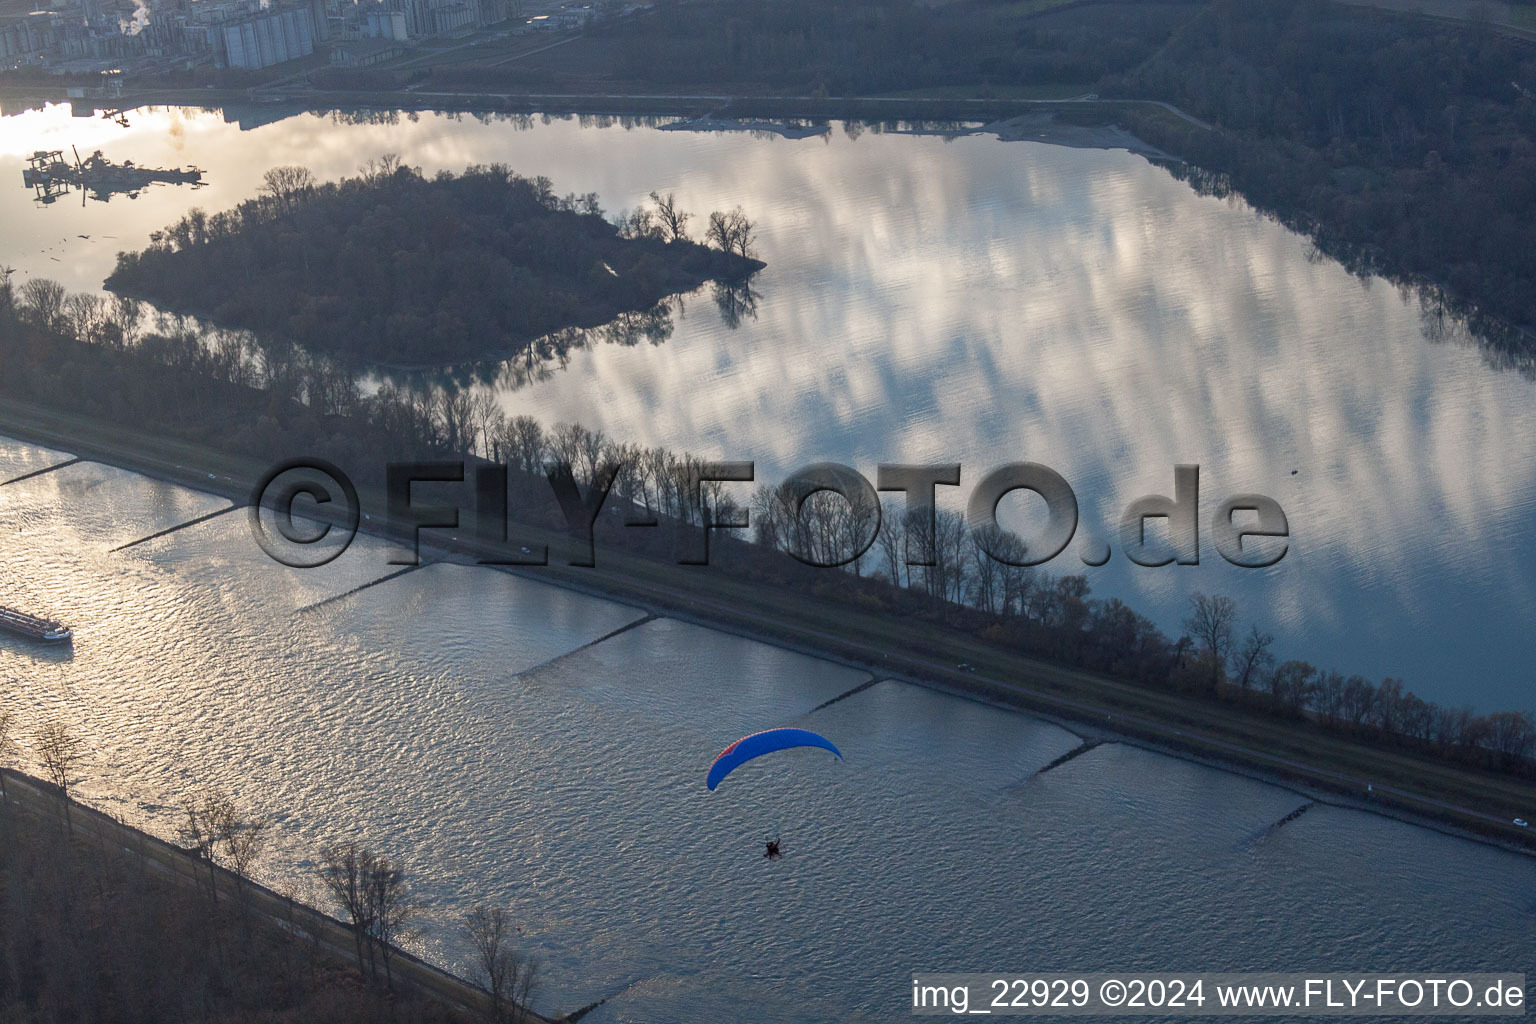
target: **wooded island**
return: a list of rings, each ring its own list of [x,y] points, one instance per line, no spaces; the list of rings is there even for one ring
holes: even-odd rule
[[[353,178],[320,185],[305,168],[281,167],[268,171],[262,194],[229,211],[210,215],[196,208],[137,253],[122,253],[106,287],[221,324],[293,340],[311,350],[385,363],[434,364],[495,356],[560,328],[600,326],[623,313],[648,310],[670,295],[692,290],[709,281],[739,282],[765,266],[752,256],[752,225],[739,210],[709,216],[706,245],[688,239],[687,220],[669,195],[610,224],[593,195],[556,197],[547,178],[522,178],[500,164],[429,177],[388,157]]]

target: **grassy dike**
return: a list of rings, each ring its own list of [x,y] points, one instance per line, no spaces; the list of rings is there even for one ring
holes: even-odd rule
[[[5,781],[5,805],[0,808],[0,820],[30,841],[42,844],[59,863],[68,865],[82,877],[107,878],[115,873],[105,865],[87,867],[79,862],[82,857],[114,861],[117,869],[139,873],[170,887],[176,898],[198,903],[208,896],[209,868],[195,853],[168,843],[77,801],[70,800],[70,849],[66,849],[61,820],[61,795],[52,784],[11,769],[0,769]],[[353,935],[345,923],[249,879],[238,886],[234,874],[217,867],[219,901],[227,908],[244,904],[259,933],[269,941],[302,943],[308,951],[321,985],[329,974],[356,979]],[[391,1005],[401,999],[422,1000],[441,1009],[432,1018],[467,1022],[489,1019],[490,998],[482,989],[431,965],[400,949],[392,957],[392,968],[399,991],[392,997],[379,994],[379,1019],[401,1019]],[[215,915],[221,943],[236,945],[243,924]],[[526,1019],[544,1024],[562,1024],[579,1019],[583,1011],[552,1020],[528,1011]],[[255,985],[278,984],[275,979],[249,978]]]
[[[934,623],[873,613],[801,591],[738,578],[709,567],[679,566],[598,546],[595,568],[569,567],[565,534],[519,526],[520,538],[550,547],[549,566],[505,570],[690,622],[862,668],[881,678],[901,679],[1045,717],[1089,738],[1125,742],[1289,786],[1324,802],[1364,809],[1523,852],[1536,853],[1536,834],[1512,825],[1513,817],[1536,818],[1536,788],[1526,781],[1385,748],[1249,708],[1158,690],[1017,653]],[[251,487],[269,465],[17,402],[0,400],[0,432],[248,504]],[[462,538],[431,530],[422,535],[423,558],[475,559],[478,551],[465,530]],[[365,490],[359,497],[373,524],[384,522],[385,498]]]

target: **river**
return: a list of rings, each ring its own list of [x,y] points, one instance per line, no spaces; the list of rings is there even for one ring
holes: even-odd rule
[[[325,838],[357,836],[416,865],[425,956],[465,969],[459,916],[477,900],[506,901],[546,970],[540,1009],[567,1010],[612,995],[593,1021],[720,1021],[884,1020],[904,1012],[911,971],[1007,969],[1525,970],[1536,941],[1536,873],[1528,859],[1361,812],[1321,806],[1273,830],[1305,798],[1284,789],[1112,743],[1030,778],[1080,740],[1060,727],[889,680],[814,712],[870,678],[850,669],[489,569],[437,563],[392,579],[382,545],[365,539],[326,569],[298,573],[267,562],[224,500],[14,442],[0,442],[0,480],[48,470],[0,488],[8,602],[65,618],[80,637],[70,654],[0,640],[0,700],[31,724],[57,717],[81,731],[92,755],[81,795],[158,835],[174,836],[177,802],[201,785],[221,785],[276,822],[263,876],[319,902],[311,863]],[[1403,675],[1418,692],[1448,703],[1529,707],[1531,524],[1531,382],[1491,367],[1470,338],[1428,339],[1415,297],[1310,255],[1306,242],[1238,203],[1198,197],[1164,170],[1126,153],[837,129],[829,137],[794,140],[537,119],[524,123],[429,115],[350,124],[307,114],[244,130],[214,112],[138,111],[127,129],[49,109],[0,118],[0,160],[72,143],[150,165],[200,164],[210,186],[35,208],[20,186],[0,192],[0,261],[79,289],[99,287],[116,249],[134,247],[193,204],[216,210],[252,193],[265,166],[297,162],[333,178],[388,150],[430,170],[498,159],[621,209],[659,187],[699,212],[742,204],[758,219],[764,260],[755,319],[727,327],[707,293],[691,297],[664,344],[582,350],[540,382],[500,389],[507,407],[705,455],[757,459],[760,480],[816,459],[962,461],[966,482],[1015,457],[1047,463],[1072,480],[1091,531],[1137,494],[1169,491],[1174,462],[1200,462],[1206,494],[1261,490],[1282,502],[1293,526],[1292,553],[1269,571],[1235,570],[1208,553],[1200,567],[1086,570],[1097,593],[1119,594],[1175,630],[1190,590],[1229,592],[1294,655],[1350,671]],[[716,751],[744,732],[808,723],[837,740],[846,762],[792,753],[781,770],[705,791],[701,774]],[[786,861],[764,864],[761,841],[782,834]]]
[[[182,798],[217,785],[274,823],[261,877],[324,906],[312,869],[321,843],[352,836],[407,860],[420,901],[418,952],[467,972],[461,914],[482,899],[510,905],[524,941],[546,966],[540,1008],[563,1011],[612,996],[590,1020],[644,1022],[752,1019],[767,1021],[881,1021],[902,1012],[911,970],[1131,969],[1194,965],[1203,970],[1525,970],[1536,941],[1536,870],[1530,859],[1354,810],[1320,806],[1276,829],[1306,798],[1284,789],[1114,743],[1032,777],[1080,741],[1061,727],[888,679],[815,711],[872,678],[866,673],[482,567],[435,563],[392,578],[385,545],[365,537],[327,568],[299,572],[274,565],[251,542],[244,515],[223,500],[12,442],[0,443],[0,475],[37,474],[0,487],[9,594],[71,622],[78,636],[71,653],[0,638],[0,703],[18,713],[23,742],[41,721],[66,721],[87,743],[80,795],[132,823],[174,839]],[[702,776],[715,751],[742,734],[777,725],[810,726],[836,739],[845,762],[811,750],[785,754],[771,772],[743,771],[711,794]],[[787,858],[765,863],[761,843],[781,835]]]

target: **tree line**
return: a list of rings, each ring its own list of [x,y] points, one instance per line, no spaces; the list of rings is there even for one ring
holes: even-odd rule
[[[161,1022],[176,1019],[312,1024],[388,1021],[404,1024],[523,1024],[538,987],[538,962],[520,946],[508,907],[481,904],[463,915],[459,926],[487,1000],[472,1016],[399,985],[391,968],[402,943],[414,934],[413,874],[405,864],[352,841],[326,843],[318,852],[317,877],[356,942],[356,966],[350,977],[291,895],[271,893],[255,881],[270,824],[216,787],[195,792],[181,801],[177,838],[205,875],[189,886],[139,832],[121,831],[101,812],[79,815],[71,790],[90,766],[84,743],[62,722],[43,721],[24,745],[14,713],[0,709],[0,1019],[52,1024]],[[7,778],[25,753],[54,798],[54,811],[24,799]]]
[[[1087,577],[1008,565],[986,555],[1023,542],[1002,532],[973,532],[962,516],[938,509],[931,532],[887,506],[871,548],[836,572],[811,568],[785,553],[792,549],[821,562],[837,561],[873,524],[876,512],[823,491],[801,504],[782,487],[762,487],[740,502],[723,482],[700,482],[700,458],[614,439],[574,423],[547,427],[527,415],[507,415],[486,388],[387,384],[366,395],[350,375],[302,358],[270,358],[254,366],[232,356],[227,346],[190,335],[133,335],[131,345],[111,329],[104,340],[77,337],[64,289],[31,280],[18,291],[0,274],[0,392],[272,461],[304,450],[357,470],[358,483],[380,487],[380,467],[389,460],[470,457],[507,465],[513,478],[508,513],[517,521],[562,530],[566,522],[543,477],[554,467],[564,467],[585,487],[612,465],[612,513],[599,518],[597,541],[672,562],[696,548],[698,524],[732,520],[751,509],[752,541],[718,536],[720,569],[899,616],[923,617],[1010,648],[1201,699],[1227,700],[1379,743],[1493,770],[1532,775],[1536,738],[1528,711],[1475,714],[1468,708],[1441,708],[1408,692],[1400,679],[1371,682],[1291,660],[1277,661],[1272,641],[1257,625],[1237,636],[1237,611],[1227,598],[1201,598],[1184,631],[1173,639],[1118,598],[1094,599]],[[625,529],[629,511],[666,524],[659,530]]]

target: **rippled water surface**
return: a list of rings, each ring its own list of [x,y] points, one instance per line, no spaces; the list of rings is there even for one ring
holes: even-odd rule
[[[365,538],[326,568],[297,573],[267,561],[228,501],[0,438],[0,601],[66,620],[77,630],[73,650],[43,650],[0,637],[0,705],[19,711],[24,735],[50,717],[72,723],[89,742],[85,797],[137,824],[172,837],[179,799],[217,783],[276,821],[265,876],[319,902],[310,868],[321,841],[355,835],[417,866],[425,956],[465,968],[458,917],[479,899],[508,902],[546,970],[541,1009],[566,1010],[609,996],[594,1021],[782,1021],[882,1021],[902,1014],[911,971],[1076,968],[1531,970],[1536,940],[1536,875],[1530,860],[1354,811],[1322,807],[1273,829],[1303,798],[1283,789],[1114,744],[1033,777],[1080,740],[1062,728],[888,680],[821,707],[870,681],[867,674],[487,568],[439,564],[401,572],[386,544]],[[151,165],[200,164],[210,186],[39,207],[15,183],[0,189],[0,262],[83,289],[99,287],[114,258],[195,204],[221,210],[254,193],[266,166],[298,162],[334,179],[391,150],[429,171],[497,160],[620,210],[660,187],[700,214],[742,203],[758,221],[763,259],[755,309],[731,327],[706,289],[681,303],[665,341],[578,351],[529,380],[504,367],[483,377],[509,410],[589,424],[621,438],[756,462],[763,481],[810,461],[962,461],[967,489],[987,467],[1022,457],[1056,467],[1078,490],[1085,534],[1118,542],[1109,526],[1133,496],[1170,491],[1174,463],[1201,464],[1205,518],[1225,493],[1260,490],[1282,502],[1294,532],[1290,554],[1270,571],[1236,571],[1207,548],[1200,567],[1131,570],[1122,555],[1088,574],[1096,593],[1121,595],[1175,631],[1190,590],[1224,591],[1280,638],[1281,653],[1375,676],[1392,674],[1445,703],[1531,707],[1534,446],[1532,386],[1382,280],[1359,281],[1241,203],[1199,197],[1165,171],[1126,153],[843,129],[811,140],[692,134],[593,121],[490,121],[433,115],[356,118],[176,109],[137,112],[126,129],[52,108],[0,118],[0,163],[70,144]],[[808,724],[835,738],[847,760],[801,750],[708,793],[701,778],[714,752],[744,732]],[[786,861],[765,865],[761,842],[782,835]],[[1081,570],[1074,546],[1051,568]]]
[[[903,1013],[909,971],[1072,968],[1328,969],[1527,969],[1536,940],[1536,872],[1528,859],[1357,812],[1319,807],[1279,830],[1271,827],[1304,798],[1276,787],[1111,743],[1033,778],[1080,739],[1059,727],[887,679],[827,705],[871,680],[865,673],[483,567],[433,563],[396,575],[388,546],[367,538],[323,570],[287,571],[267,561],[224,501],[86,462],[0,487],[0,531],[10,590],[77,629],[72,652],[0,640],[0,705],[19,712],[23,736],[48,718],[74,724],[91,752],[80,793],[131,822],[174,838],[178,801],[204,784],[220,785],[275,822],[264,877],[321,903],[311,869],[320,842],[355,835],[411,862],[422,901],[420,952],[449,967],[467,969],[458,917],[480,899],[508,902],[546,970],[542,1009],[571,1009],[610,995],[591,1020],[640,1022],[733,1020],[794,1021],[882,1021]],[[743,733],[791,723],[833,735],[847,760],[802,750],[737,774],[713,794],[701,782],[712,753]],[[782,835],[787,859],[766,865],[761,842]],[[5,441],[0,450],[28,465],[45,456]],[[121,545],[212,514],[142,543]]]

